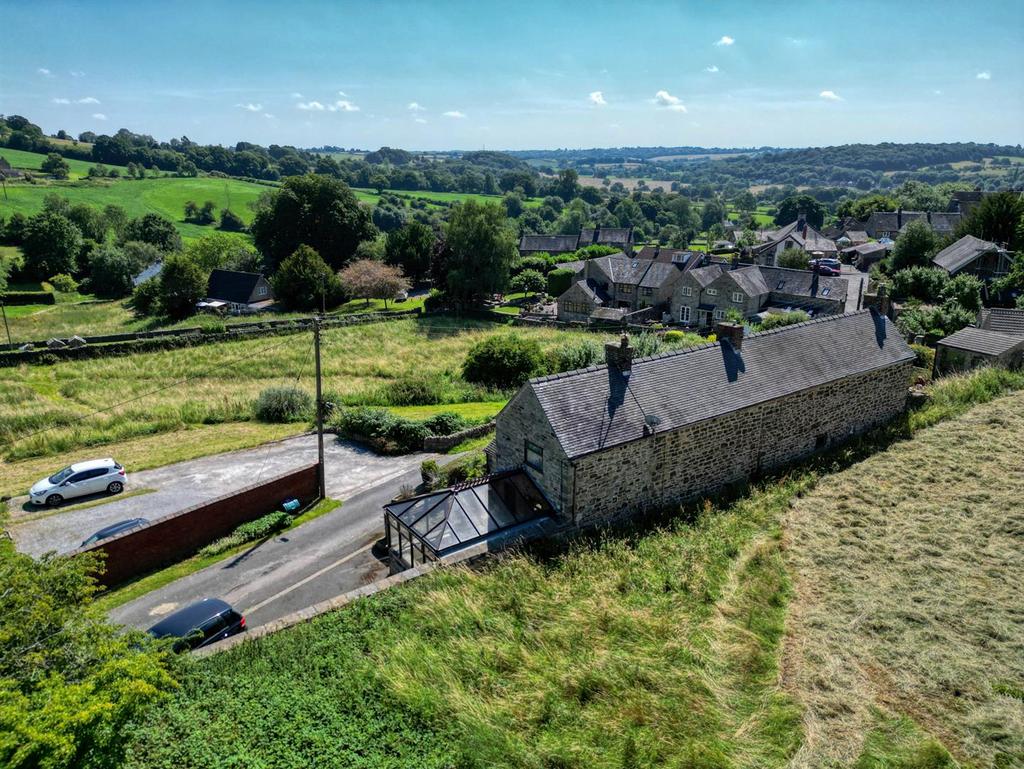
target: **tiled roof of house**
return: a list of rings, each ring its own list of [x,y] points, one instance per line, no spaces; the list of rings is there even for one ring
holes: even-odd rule
[[[700,258],[702,254],[684,249],[675,249],[657,246],[645,245],[641,249],[637,254],[638,258],[662,262],[678,264],[686,264],[691,260],[695,258]]]
[[[579,246],[581,247],[593,244],[609,245],[616,246],[625,245],[632,242],[632,227],[624,228],[583,228],[579,236]]]
[[[729,271],[726,272],[748,296],[754,297],[769,293],[770,289],[765,280],[759,267],[755,266],[751,266]]]
[[[1024,337],[1024,309],[1000,308],[984,308],[979,312],[978,324],[980,328]]]
[[[915,357],[895,327],[883,316],[869,310],[833,316],[747,336],[739,352],[723,341],[634,361],[629,378],[605,365],[535,379],[524,385],[533,389],[562,448],[570,459],[644,437],[645,416],[657,419],[657,432],[666,432],[847,377],[907,361]]]
[[[578,235],[550,235],[528,234],[522,236],[519,245],[519,250],[523,252],[532,252],[565,253],[577,251]]]
[[[843,249],[842,252],[847,254],[854,253],[861,255],[871,254],[877,252],[883,252],[889,250],[889,247],[884,244],[876,242],[863,243]]]
[[[758,235],[763,239],[763,244],[758,248],[765,250],[790,237],[806,251],[836,252],[837,248],[834,242],[806,223],[803,228],[798,227],[799,222],[795,221],[776,230]]]
[[[1024,348],[1024,337],[972,326],[968,326],[940,340],[937,344],[962,350],[995,356],[1011,351],[1016,347]]]
[[[602,304],[610,299],[607,293],[603,290],[598,282],[592,279],[584,279],[575,282],[574,286],[577,288],[589,298],[597,304]]]
[[[759,267],[769,292],[805,297],[822,297],[837,301],[845,301],[849,286],[848,280],[841,277],[820,276],[811,271],[774,267]]]
[[[713,264],[706,267],[695,268],[687,272],[703,287],[705,287],[718,278],[723,271],[721,265]]]
[[[932,260],[934,264],[952,274],[960,270],[984,254],[999,248],[996,244],[982,240],[972,235],[966,235],[938,253]]]
[[[262,275],[255,273],[218,269],[214,269],[210,274],[207,293],[208,298],[239,304],[248,303]]]
[[[946,234],[954,232],[961,221],[963,215],[958,212],[932,212],[927,215],[934,232],[941,234]]]
[[[863,230],[847,230],[842,234],[854,243],[866,243],[869,239],[867,232]]]
[[[679,268],[670,262],[648,261],[648,267],[641,280],[639,285],[643,287],[658,288],[662,286],[669,280],[679,274]]]

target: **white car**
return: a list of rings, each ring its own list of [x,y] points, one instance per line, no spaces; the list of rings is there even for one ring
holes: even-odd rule
[[[75,463],[46,478],[42,479],[32,486],[29,493],[30,501],[35,504],[54,506],[60,505],[64,500],[105,492],[117,494],[122,492],[127,481],[126,473],[124,467],[111,458]]]

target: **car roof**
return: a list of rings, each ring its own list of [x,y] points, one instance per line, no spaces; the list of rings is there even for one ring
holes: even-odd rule
[[[231,606],[223,600],[215,598],[206,598],[181,609],[168,616],[150,628],[148,632],[158,638],[169,636],[183,637],[204,622],[228,610],[232,610]]]
[[[126,529],[141,525],[148,522],[145,518],[134,518],[114,523],[96,532],[93,536],[108,536]]]
[[[70,466],[73,472],[79,472],[99,468],[108,468],[113,466],[117,463],[111,458],[103,458],[105,459],[89,460],[75,463]]]

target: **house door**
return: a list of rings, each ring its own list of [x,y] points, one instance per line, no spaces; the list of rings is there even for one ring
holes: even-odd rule
[[[697,310],[697,320],[698,326],[702,327],[710,325],[710,319],[711,315],[710,311],[706,310]]]

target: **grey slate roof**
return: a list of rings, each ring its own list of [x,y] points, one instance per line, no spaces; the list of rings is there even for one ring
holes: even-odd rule
[[[651,261],[641,280],[639,285],[643,287],[658,288],[662,286],[669,280],[679,274],[679,268],[670,262],[663,262]]]
[[[780,294],[805,297],[822,297],[838,301],[845,301],[850,283],[845,278],[815,275],[812,271],[773,267],[761,267],[760,270],[769,291]]]
[[[520,252],[547,252],[552,254],[573,252],[577,250],[577,244],[579,239],[577,235],[550,235],[528,234],[521,237],[519,248]]]
[[[258,273],[214,269],[209,278],[207,294],[208,298],[239,304],[249,303],[255,289],[263,276]]]
[[[713,264],[706,267],[696,268],[689,271],[689,274],[700,284],[702,288],[707,286],[720,276],[723,271],[721,266],[717,264]]]
[[[952,274],[960,270],[984,254],[999,248],[996,244],[978,238],[972,235],[966,235],[938,253],[932,260],[934,264]]]
[[[954,232],[957,227],[960,223],[963,215],[958,212],[932,212],[928,214],[929,221],[934,231],[939,234],[948,234]]]
[[[694,258],[700,258],[702,254],[684,249],[675,249],[657,246],[646,245],[641,248],[637,255],[639,258],[682,265],[687,263]]]
[[[582,247],[596,243],[601,245],[620,246],[628,244],[632,242],[632,227],[625,228],[583,228],[579,236],[579,246]]]
[[[972,326],[968,326],[940,340],[937,344],[945,346],[986,355],[997,356],[1010,351],[1017,347],[1024,348],[1024,337]]]
[[[869,310],[854,313],[834,316],[747,336],[740,351],[734,351],[728,342],[719,342],[634,361],[629,379],[605,365],[531,380],[524,386],[532,389],[567,457],[574,458],[644,437],[645,414],[659,418],[658,432],[670,431],[843,378],[912,360],[915,356],[891,321]]]
[[[751,266],[726,272],[748,296],[754,297],[763,295],[769,293],[770,289],[765,280],[760,269],[755,266]]]
[[[990,330],[1024,337],[1024,309],[998,308],[983,308],[979,314],[978,327]]]

